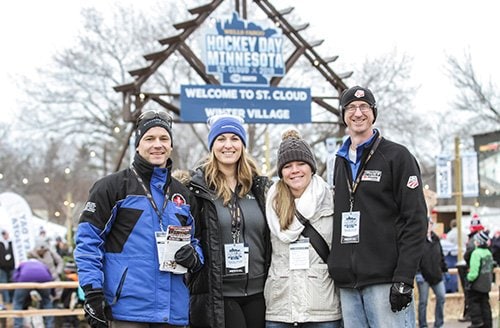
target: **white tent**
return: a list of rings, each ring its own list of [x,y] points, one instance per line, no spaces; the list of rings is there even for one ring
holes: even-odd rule
[[[9,233],[13,246],[14,256],[17,264],[27,259],[26,253],[33,248],[35,239],[39,234],[40,230],[45,230],[46,234],[46,238],[54,239],[58,236],[63,237],[66,235],[66,227],[44,220],[33,215],[30,207],[23,197],[17,194],[10,192],[0,193],[0,229],[6,229]]]

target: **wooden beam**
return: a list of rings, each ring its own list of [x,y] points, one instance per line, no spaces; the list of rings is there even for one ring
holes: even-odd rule
[[[84,312],[83,308],[77,308],[73,309],[39,309],[17,310],[4,310],[0,311],[0,318],[11,318],[20,317],[43,316],[83,316]]]
[[[27,289],[41,289],[64,288],[78,288],[79,285],[77,281],[53,281],[49,282],[40,283],[34,282],[29,282],[7,283],[0,283],[0,290],[4,290]]]

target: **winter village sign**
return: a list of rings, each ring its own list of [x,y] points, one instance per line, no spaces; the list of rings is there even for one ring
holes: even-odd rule
[[[269,82],[272,77],[285,75],[285,61],[283,55],[283,40],[281,30],[272,26],[267,27],[240,18],[238,13],[234,12],[231,18],[216,20],[215,24],[205,36],[204,61],[207,72],[219,76],[222,85],[182,85],[180,94],[181,108],[181,118],[183,122],[206,122],[207,118],[211,116],[226,113],[242,117],[246,123],[307,123],[311,121],[311,94],[309,88],[286,88],[270,87]]]

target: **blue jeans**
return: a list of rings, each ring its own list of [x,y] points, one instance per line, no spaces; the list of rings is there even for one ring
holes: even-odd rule
[[[10,279],[11,272],[10,271],[6,271],[2,269],[0,269],[0,283],[8,283]],[[11,303],[10,292],[9,290],[3,290],[2,293],[3,304]]]
[[[429,283],[423,279],[419,273],[416,278],[419,295],[418,310],[418,322],[420,328],[424,328],[428,327],[426,313],[429,294],[429,288],[433,288],[432,289],[435,295],[435,315],[434,328],[439,328],[443,327],[444,323],[444,314],[445,292],[446,294],[444,281],[442,280],[438,283],[433,285],[429,285]]]
[[[341,321],[343,320],[338,320],[334,321],[322,322],[318,322],[296,323],[298,324],[272,321],[266,321],[266,323],[265,327],[268,328],[290,328],[294,327],[307,328],[341,328]]]
[[[412,301],[409,306],[405,309],[396,313],[392,312],[389,297],[392,284],[379,284],[365,287],[360,289],[340,288],[341,305],[344,325],[345,328],[402,328],[415,327],[414,302]]]
[[[30,289],[15,289],[13,297],[13,310],[22,310],[24,305],[25,299],[29,297]],[[44,309],[48,309],[53,308],[52,303],[50,296],[50,289],[37,289],[38,293],[42,296],[42,303],[41,307]],[[45,316],[44,319],[45,328],[54,328],[54,317],[49,316]],[[14,320],[14,328],[23,328],[23,318],[17,316]]]

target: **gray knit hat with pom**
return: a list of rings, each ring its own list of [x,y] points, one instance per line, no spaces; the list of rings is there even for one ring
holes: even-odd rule
[[[282,178],[282,170],[285,165],[290,162],[295,161],[301,161],[307,163],[311,168],[313,174],[315,173],[317,168],[316,161],[310,146],[308,145],[297,130],[293,129],[290,129],[285,131],[282,135],[282,141],[279,147],[278,154],[278,162],[277,164],[279,177]]]

